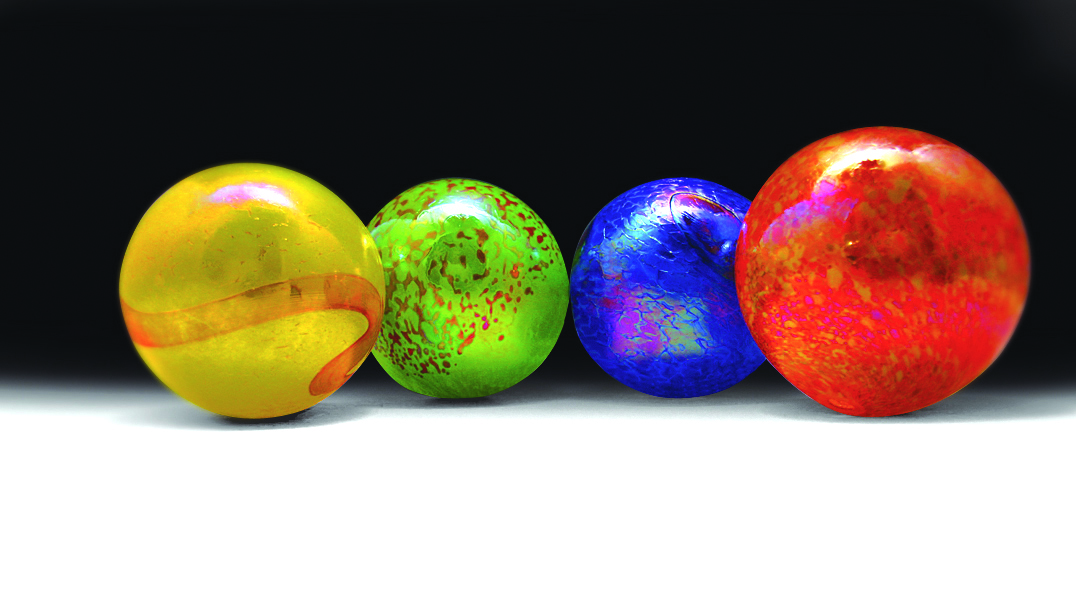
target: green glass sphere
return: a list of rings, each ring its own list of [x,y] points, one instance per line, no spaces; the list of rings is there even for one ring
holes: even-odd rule
[[[495,186],[474,180],[453,178],[423,183],[400,194],[372,218],[370,231],[381,252],[386,281],[386,300],[382,328],[374,350],[375,357],[389,375],[407,389],[433,397],[456,398],[485,396],[509,388],[537,369],[551,351],[563,327],[569,300],[568,276],[562,253],[544,221],[517,197]]]

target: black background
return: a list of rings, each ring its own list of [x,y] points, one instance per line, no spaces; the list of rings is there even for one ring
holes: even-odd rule
[[[690,176],[713,180],[751,199],[773,170],[799,148],[826,135],[861,126],[888,125],[919,129],[955,142],[984,162],[1006,185],[1024,216],[1032,245],[1032,290],[1023,320],[1006,353],[982,381],[1071,378],[1072,336],[1073,109],[1076,104],[1075,11],[1065,2],[754,3],[642,2],[228,2],[84,3],[45,1],[0,3],[0,87],[4,253],[2,377],[144,378],[149,375],[131,346],[118,310],[117,279],[127,241],[145,210],[166,188],[200,169],[228,162],[272,162],[307,174],[339,194],[365,222],[396,194],[417,183],[445,176],[473,177],[498,185],[524,199],[546,220],[568,259],[587,221],[608,201],[638,184],[665,177]],[[540,374],[601,374],[580,347],[570,322]],[[357,377],[384,378],[371,359]]]

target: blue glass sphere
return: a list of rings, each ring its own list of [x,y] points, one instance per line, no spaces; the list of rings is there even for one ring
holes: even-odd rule
[[[623,384],[642,392],[661,397],[694,397],[719,392],[741,381],[765,360],[748,330],[737,300],[733,270],[737,240],[750,201],[726,188],[703,179],[673,178],[651,182],[627,191],[605,206],[586,227],[575,254],[570,279],[570,301],[577,333],[588,354],[608,373]]]

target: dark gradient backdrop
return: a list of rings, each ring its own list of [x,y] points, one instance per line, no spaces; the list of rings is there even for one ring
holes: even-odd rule
[[[150,203],[173,183],[202,168],[235,161],[269,162],[296,169],[322,182],[347,201],[365,222],[401,190],[431,178],[466,175],[500,185],[524,199],[547,221],[568,258],[588,220],[608,201],[633,186],[662,177],[689,176],[713,180],[752,199],[772,171],[797,149],[823,136],[854,127],[888,125],[918,128],[957,143],[988,165],[1009,189],[1025,218],[1033,251],[1033,285],[1024,319],[1006,354],[981,381],[1026,383],[1073,377],[1073,107],[1076,103],[1076,48],[1072,5],[1061,0],[1022,2],[752,3],[686,2],[225,2],[0,2],[0,103],[2,107],[4,275],[0,377],[148,378],[127,337],[118,308],[117,276],[129,235]],[[602,373],[583,352],[569,321],[558,345],[539,375],[584,377]],[[371,358],[353,382],[385,378]]]

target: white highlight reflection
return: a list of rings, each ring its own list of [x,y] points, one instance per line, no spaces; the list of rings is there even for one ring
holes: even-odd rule
[[[286,208],[295,208],[294,204],[288,195],[280,188],[268,184],[252,183],[232,185],[221,187],[206,199],[211,202],[238,205],[244,202],[252,200],[264,202]]]

